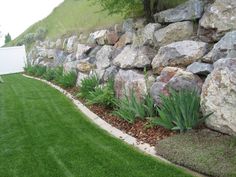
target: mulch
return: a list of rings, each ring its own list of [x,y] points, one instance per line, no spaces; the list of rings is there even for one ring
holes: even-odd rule
[[[158,143],[157,142],[168,137],[175,135],[176,133],[159,126],[150,126],[150,123],[146,120],[138,120],[133,123],[132,124],[118,117],[113,114],[113,110],[103,107],[105,106],[97,105],[86,105],[86,100],[76,98],[84,104],[93,112],[108,123],[117,128],[134,137],[137,138],[140,143],[147,143],[153,146],[154,146]],[[67,89],[67,91],[76,97],[77,93],[79,92],[79,88],[70,88],[72,89]]]

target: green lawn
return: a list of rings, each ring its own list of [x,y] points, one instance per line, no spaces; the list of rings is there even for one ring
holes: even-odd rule
[[[63,95],[56,90],[39,81],[26,78],[20,75],[9,75],[3,77],[4,83],[0,83],[0,176],[3,177],[159,177],[183,177],[191,176],[176,168],[165,164],[151,157],[145,155],[135,150],[121,141],[112,137],[89,121],[83,114],[79,112],[71,102]]]

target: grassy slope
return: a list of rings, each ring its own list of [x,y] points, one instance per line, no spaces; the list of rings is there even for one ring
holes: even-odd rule
[[[173,167],[162,163],[133,149],[119,140],[113,138],[86,119],[72,104],[67,98],[52,88],[41,82],[25,78],[20,75],[3,76],[5,82],[0,85],[0,172],[0,176],[7,177],[21,176],[28,177],[88,177],[94,176],[99,177],[162,177],[166,176],[171,177],[178,177],[190,176]]]
[[[25,34],[30,33],[34,33],[38,28],[42,27],[47,29],[48,31],[47,37],[53,39],[61,36],[67,34],[78,33],[82,32],[87,33],[94,31],[94,30],[112,26],[114,24],[119,23],[123,21],[123,16],[119,14],[113,15],[108,15],[108,12],[102,11],[101,12],[101,8],[98,3],[97,5],[94,0],[64,0],[64,2],[53,10],[53,11],[49,16],[42,20],[34,24],[30,27],[13,41],[7,44],[7,46],[11,46],[16,44],[19,40],[23,38]],[[187,0],[177,0],[173,1],[169,0],[170,1],[165,1],[161,2],[160,7],[164,9],[174,7],[186,1]]]
[[[87,0],[66,0],[54,10],[49,16],[42,20],[36,23],[30,27],[22,34],[14,40],[11,44],[13,44],[20,39],[27,33],[35,32],[39,27],[45,27],[48,31],[48,38],[54,38],[67,33],[82,32],[88,32],[98,28],[106,27],[122,21],[123,17],[120,15],[110,15],[106,12],[101,12],[101,7],[93,1]]]

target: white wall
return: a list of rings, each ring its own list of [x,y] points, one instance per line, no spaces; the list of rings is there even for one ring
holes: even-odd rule
[[[26,61],[26,57],[25,46],[22,46],[18,47],[12,47],[0,48],[0,75],[7,74],[23,72],[24,71],[23,67],[24,68]]]

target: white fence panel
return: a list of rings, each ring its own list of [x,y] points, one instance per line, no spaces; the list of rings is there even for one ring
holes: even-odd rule
[[[25,67],[26,59],[26,57],[25,46],[20,46],[18,47],[12,47],[0,48],[0,75],[7,74],[9,74],[23,72],[24,70],[23,68]]]

